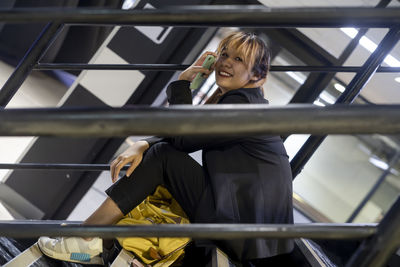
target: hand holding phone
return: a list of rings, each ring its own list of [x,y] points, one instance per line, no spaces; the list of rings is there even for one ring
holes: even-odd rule
[[[194,90],[199,88],[202,84],[206,78],[204,76],[203,78],[203,73],[197,73],[190,85],[190,89]],[[202,65],[203,68],[210,69],[213,64],[215,61],[215,57],[212,55],[208,55],[204,61]]]

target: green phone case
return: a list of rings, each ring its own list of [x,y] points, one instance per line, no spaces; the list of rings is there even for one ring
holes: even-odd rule
[[[194,90],[199,88],[204,81],[206,79],[203,77],[203,73],[198,73],[190,85],[190,89]],[[215,57],[211,55],[208,55],[204,61],[202,65],[202,67],[209,69],[215,61]]]

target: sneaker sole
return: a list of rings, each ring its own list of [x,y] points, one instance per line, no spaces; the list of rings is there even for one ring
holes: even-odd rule
[[[73,252],[69,254],[68,253],[64,254],[52,254],[48,251],[46,251],[46,248],[41,248],[39,245],[38,247],[43,254],[53,259],[70,262],[85,264],[90,265],[96,265],[94,264],[100,265],[104,265],[103,258],[99,256],[101,255],[91,257],[91,255],[86,253],[79,253]]]

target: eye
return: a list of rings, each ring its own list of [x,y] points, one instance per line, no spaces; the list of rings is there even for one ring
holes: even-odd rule
[[[239,57],[235,57],[235,60],[238,61],[242,62],[243,60]]]
[[[223,57],[227,57],[228,55],[226,52],[222,52],[221,55]]]

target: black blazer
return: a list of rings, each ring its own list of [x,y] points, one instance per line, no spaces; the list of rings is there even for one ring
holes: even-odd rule
[[[262,135],[264,136],[234,137],[184,137],[162,138],[178,149],[189,153],[202,149],[203,165],[206,175],[210,182],[215,204],[214,210],[200,209],[196,215],[196,222],[221,223],[293,223],[292,192],[292,175],[287,155],[280,136]],[[263,258],[290,252],[294,243],[290,240],[269,240],[261,239],[236,240],[218,241],[218,245],[236,260]],[[269,103],[262,95],[260,88],[242,88],[235,90],[229,91],[223,95],[217,103],[230,104]],[[169,85],[167,91],[168,99],[171,104],[192,104],[192,97],[188,81],[176,81]],[[161,139],[146,139],[151,144]]]

